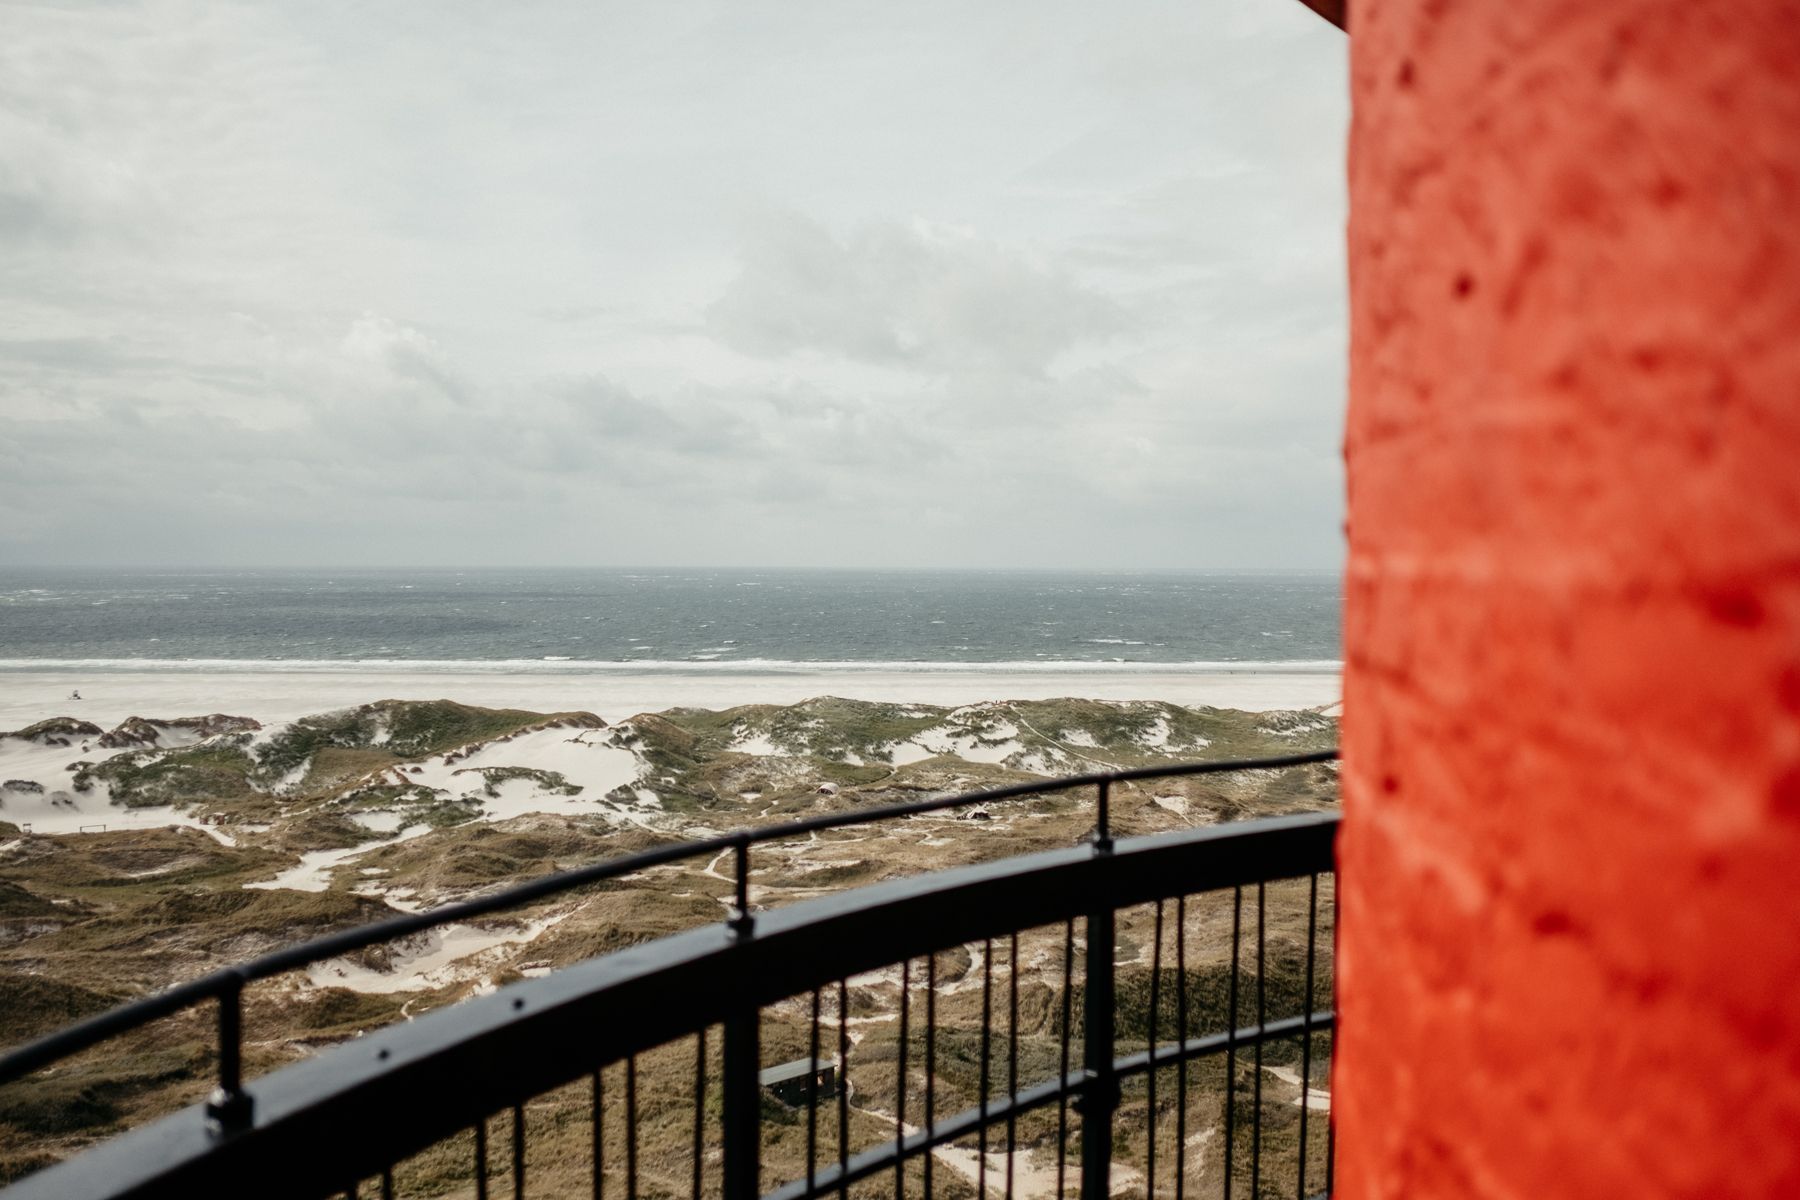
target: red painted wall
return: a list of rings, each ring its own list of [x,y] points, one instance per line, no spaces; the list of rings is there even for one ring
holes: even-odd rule
[[[1350,549],[1346,605],[1345,824],[1341,849],[1340,1038],[1334,1085],[1343,1197],[1800,1196],[1800,4],[1770,0],[1357,0],[1352,11]]]

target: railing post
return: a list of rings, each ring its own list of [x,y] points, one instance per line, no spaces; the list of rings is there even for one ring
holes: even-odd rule
[[[218,997],[218,1085],[207,1101],[206,1110],[215,1133],[223,1135],[237,1132],[249,1126],[253,1115],[253,1099],[242,1089],[241,978],[233,974],[226,982]]]
[[[725,1022],[722,1068],[723,1200],[756,1200],[760,1193],[760,1009],[753,1004],[734,1010]],[[738,940],[750,940],[756,933],[748,897],[750,839],[739,839],[736,848],[736,910],[729,925]]]
[[[749,855],[751,843],[747,835],[739,835],[734,848],[735,854],[734,908],[729,923],[735,936],[746,937],[752,934],[754,929],[754,917],[751,911],[749,897],[750,864]]]
[[[1110,852],[1113,848],[1110,824],[1110,780],[1102,778],[1098,785],[1098,790],[1094,847],[1100,853]]]
[[[758,1011],[754,1008],[734,1014],[725,1022],[722,1072],[723,1104],[723,1183],[725,1200],[756,1200],[760,1193],[760,1101],[758,1079],[760,1059]]]
[[[1078,1107],[1082,1117],[1081,1200],[1109,1200],[1114,1116],[1120,1095],[1113,1067],[1115,1032],[1115,913],[1110,907],[1097,907],[1086,914],[1086,957],[1084,973],[1084,999],[1083,1090]],[[1109,855],[1113,848],[1107,820],[1108,783],[1100,782],[1099,815],[1094,854]]]

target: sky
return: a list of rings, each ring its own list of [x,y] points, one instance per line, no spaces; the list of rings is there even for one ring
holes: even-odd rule
[[[0,565],[632,565],[1144,568],[1336,567],[1342,559],[1346,38],[1293,0],[846,2],[145,2],[0,6]]]

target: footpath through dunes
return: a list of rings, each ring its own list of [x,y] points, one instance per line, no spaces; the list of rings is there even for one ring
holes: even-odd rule
[[[731,828],[1110,768],[1300,752],[1335,744],[1336,718],[1319,708],[1251,713],[1143,701],[1031,700],[944,707],[822,698],[789,705],[673,709],[609,724],[590,713],[479,708],[448,701],[383,701],[262,726],[253,716],[134,717],[110,729],[70,718],[0,735],[0,1005],[8,1044],[266,950],[543,874]],[[648,870],[487,920],[444,928],[253,986],[246,994],[247,1068],[260,1073],[329,1044],[540,972],[720,918],[732,893],[729,864],[699,858]],[[1073,844],[1093,828],[1091,798],[1069,794],[835,830],[757,847],[751,902],[771,907],[883,879]],[[210,1085],[210,1016],[197,1012],[174,1017],[0,1092],[0,1178],[14,1177],[112,1132],[201,1097]],[[1335,764],[1164,781],[1114,791],[1112,826],[1121,837],[1335,805]],[[856,980],[846,1032],[877,1047],[893,1036],[900,980]],[[1193,989],[1197,1009],[1218,993],[1220,914],[1195,906],[1189,981],[1161,985]],[[1036,933],[1022,939],[1018,970],[1041,1008],[1056,947]],[[1120,926],[1120,971],[1149,977],[1144,917],[1126,914]],[[859,1106],[886,1112],[895,1071],[852,1069]],[[945,954],[944,1014],[954,1027],[966,992]],[[786,1044],[797,1014],[771,1009],[771,1047]],[[1283,900],[1272,910],[1276,942],[1298,937]],[[1269,965],[1271,981],[1299,969],[1280,953]]]

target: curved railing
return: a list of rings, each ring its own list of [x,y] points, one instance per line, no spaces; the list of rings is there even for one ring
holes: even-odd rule
[[[308,1197],[407,1186],[406,1159],[468,1142],[468,1185],[483,1198],[497,1177],[523,1197],[531,1155],[526,1107],[575,1082],[587,1082],[591,1194],[602,1197],[614,1179],[633,1200],[639,1195],[639,1061],[665,1094],[672,1043],[691,1039],[692,1195],[791,1200],[865,1192],[890,1171],[896,1196],[959,1191],[944,1171],[1011,1195],[1063,1195],[1071,1182],[1095,1200],[1135,1174],[1148,1194],[1241,1186],[1259,1195],[1267,1177],[1303,1195],[1330,1188],[1329,1130],[1312,1083],[1331,1024],[1328,950],[1320,954],[1321,879],[1330,875],[1336,815],[1309,814],[1113,841],[1109,797],[1119,783],[1325,763],[1327,752],[1114,772],[842,812],[665,846],[281,950],[82,1022],[0,1057],[3,1084],[183,1009],[218,1004],[218,1083],[211,1100],[103,1144],[14,1185],[19,1196],[251,1195]],[[728,851],[737,859],[731,919],[582,963],[373,1033],[246,1084],[242,1077],[242,991],[248,983],[438,927],[477,918],[659,865]],[[1088,844],[879,884],[760,913],[748,901],[755,845],[836,828],[1094,788],[1095,826]],[[765,1044],[794,1046],[805,1087],[773,1100],[760,1079]],[[1265,1077],[1299,1081],[1297,1112],[1265,1146]],[[1188,1134],[1190,1081],[1207,1090],[1223,1114],[1202,1133]],[[490,1116],[511,1111],[510,1163],[489,1154]],[[1007,988],[1004,1071],[995,1050],[994,972]],[[1136,945],[1151,928],[1149,954],[1117,962],[1121,927]],[[558,1195],[567,1188],[566,1120],[557,1116]],[[1265,1046],[1291,1049],[1299,1069],[1264,1063]],[[1055,1164],[1025,1169],[1034,1187],[1018,1188],[1020,1153]],[[1004,1174],[987,1147],[997,1125],[1003,1132]],[[1254,917],[1254,969],[1244,962],[1248,917]],[[1115,1162],[1121,1119],[1132,1167]],[[1219,1142],[1197,1175],[1188,1154]],[[964,995],[982,972],[980,1010]],[[1189,971],[1190,944],[1211,966]],[[836,1038],[834,1059],[821,1055],[825,1033]],[[942,1116],[939,1101],[975,1100]],[[1220,962],[1229,911],[1229,966]],[[623,1075],[623,1097],[602,1076]],[[859,1017],[858,1003],[887,1011]]]

